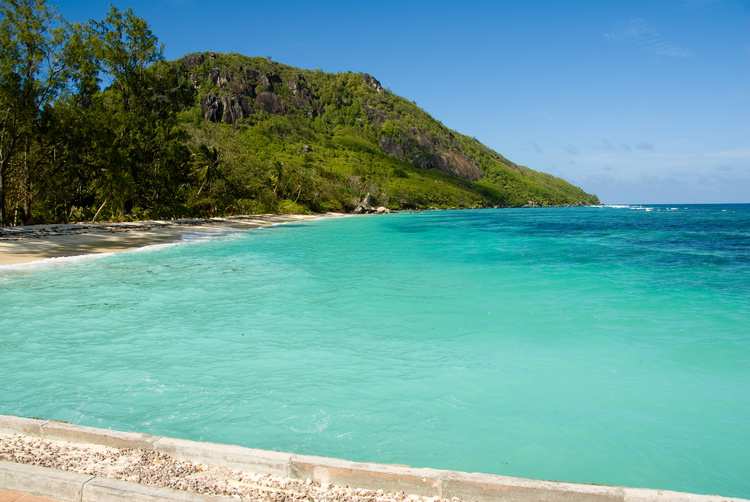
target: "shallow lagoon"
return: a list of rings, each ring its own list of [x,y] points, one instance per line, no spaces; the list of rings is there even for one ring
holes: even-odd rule
[[[750,205],[576,208],[434,212],[322,220],[266,228],[195,242],[115,255],[0,268],[0,413],[64,420],[75,423],[324,456],[547,479],[645,487],[750,498],[750,328]]]

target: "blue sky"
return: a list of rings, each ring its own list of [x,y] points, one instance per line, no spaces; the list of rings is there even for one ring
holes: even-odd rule
[[[282,0],[112,0],[120,8],[132,7],[137,15],[146,18],[164,46],[167,60],[195,51],[235,52],[252,56],[268,56],[287,65],[333,72],[369,72],[386,88],[413,101],[451,129],[473,136],[514,162],[564,178],[608,203],[750,203],[750,0],[555,1],[551,0],[463,1],[415,0],[346,1]],[[49,0],[69,22],[103,18],[110,2],[99,0]]]

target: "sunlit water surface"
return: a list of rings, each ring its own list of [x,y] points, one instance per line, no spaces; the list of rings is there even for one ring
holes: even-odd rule
[[[78,424],[330,457],[547,479],[750,497],[750,205],[670,206],[457,211],[319,220],[232,234],[201,241],[99,257],[0,268],[0,413],[60,420]]]

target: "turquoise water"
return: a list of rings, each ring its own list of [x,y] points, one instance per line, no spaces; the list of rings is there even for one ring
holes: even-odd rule
[[[283,225],[115,255],[0,268],[0,413],[63,420],[78,424],[349,459],[567,481],[655,488],[750,498],[750,205],[477,210],[330,219]]]

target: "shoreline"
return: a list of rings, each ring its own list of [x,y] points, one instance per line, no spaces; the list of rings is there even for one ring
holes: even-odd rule
[[[0,227],[0,266],[17,265],[48,259],[131,251],[148,246],[182,242],[184,234],[210,232],[234,232],[298,221],[304,221],[343,216],[340,212],[308,215],[296,215],[274,214],[235,216],[219,218],[145,221],[114,223],[86,223],[39,225],[10,227]]]

